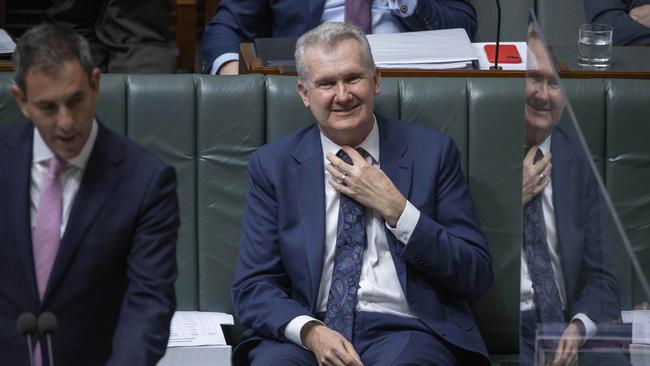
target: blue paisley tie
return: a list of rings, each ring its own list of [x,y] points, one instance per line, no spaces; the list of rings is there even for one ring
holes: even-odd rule
[[[531,199],[524,207],[524,247],[527,259],[529,271],[534,291],[535,304],[541,323],[563,323],[565,320],[563,315],[561,299],[552,268],[546,235],[546,229],[543,215],[542,202],[542,192]],[[538,148],[534,158],[534,164],[543,157],[542,151]]]
[[[337,229],[336,247],[333,272],[324,321],[325,325],[341,334],[347,339],[351,341],[357,300],[357,294],[364,250],[366,245],[366,234],[364,212],[364,207],[346,195],[341,194]],[[352,164],[350,157],[341,149],[336,155],[348,164]],[[369,155],[365,150],[358,148],[359,153],[365,158]]]

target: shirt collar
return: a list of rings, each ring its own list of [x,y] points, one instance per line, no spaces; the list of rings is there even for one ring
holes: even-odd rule
[[[66,161],[68,165],[72,165],[79,169],[84,170],[95,143],[98,131],[98,125],[96,119],[93,118],[93,120],[90,134],[80,153],[75,157]],[[45,143],[37,128],[34,126],[33,151],[33,155],[32,163],[39,163],[50,160],[54,155],[50,148]]]
[[[539,146],[539,147],[544,155],[546,156],[550,152],[551,146],[551,134],[549,134],[549,135]]]
[[[538,145],[538,147],[542,152],[545,156],[546,155],[550,152],[551,146],[551,135],[550,133],[542,143]],[[525,144],[524,146],[524,151],[529,151],[527,150],[531,147]]]
[[[372,158],[375,163],[379,163],[379,134],[377,122],[375,116],[373,115],[374,122],[373,127],[371,131],[361,144],[360,144],[354,148],[360,147],[367,151]],[[321,131],[320,134],[322,147],[324,156],[328,153],[336,154],[342,147],[333,142],[326,136]]]

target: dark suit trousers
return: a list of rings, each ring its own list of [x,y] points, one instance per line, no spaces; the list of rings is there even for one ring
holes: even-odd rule
[[[446,365],[479,365],[485,362],[481,356],[459,348],[434,335],[420,320],[379,313],[361,312],[356,314],[353,338],[352,342],[364,365],[380,366],[415,365],[423,366]],[[290,366],[309,366],[318,364],[312,352],[292,343],[264,340],[249,352],[249,358],[253,366],[285,365]]]
[[[54,0],[53,4],[47,11],[48,18],[52,21],[73,29],[89,41],[94,62],[103,72],[114,73],[175,73],[178,50],[170,41],[170,0]]]

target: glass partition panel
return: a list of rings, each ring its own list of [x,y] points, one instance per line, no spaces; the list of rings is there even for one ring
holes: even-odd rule
[[[600,139],[605,139],[606,119],[583,122],[582,126],[589,126],[588,136],[595,140],[589,145],[571,106],[571,99],[558,76],[550,52],[532,13],[527,40],[528,50],[525,93],[524,139],[522,192],[523,228],[521,258],[522,262],[520,292],[521,326],[520,365],[636,365],[647,365],[647,354],[643,339],[633,335],[632,318],[639,320],[647,313],[630,311],[644,306],[649,297],[648,284],[603,183],[603,161],[607,151],[590,151],[589,146],[606,150]]]

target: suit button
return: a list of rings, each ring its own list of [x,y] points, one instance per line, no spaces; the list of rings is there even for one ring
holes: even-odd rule
[[[408,11],[408,6],[406,5],[401,5],[400,10],[403,14],[406,14]]]

